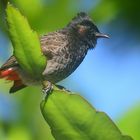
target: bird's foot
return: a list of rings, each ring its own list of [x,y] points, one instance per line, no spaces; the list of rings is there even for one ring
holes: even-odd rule
[[[47,81],[43,81],[42,84],[43,85],[42,92],[47,95],[50,93],[51,93],[51,92],[53,89],[53,84],[51,82]]]
[[[71,91],[60,85],[54,85],[59,89],[67,92],[71,92]]]

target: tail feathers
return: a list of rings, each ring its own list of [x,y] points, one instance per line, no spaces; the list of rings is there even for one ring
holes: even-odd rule
[[[14,83],[9,92],[12,93],[13,93],[26,87],[27,86],[23,84],[21,80],[16,80],[18,81],[14,81]]]
[[[27,86],[23,84],[21,79],[20,78],[18,74],[14,68],[7,68],[9,69],[0,70],[0,78],[5,78],[7,80],[14,81],[14,83],[11,89],[10,88],[10,93],[13,93]]]
[[[8,68],[10,69],[2,70],[0,72],[0,78],[6,78],[6,80],[11,80],[11,81],[15,80],[19,80],[20,79],[17,72],[12,68]]]

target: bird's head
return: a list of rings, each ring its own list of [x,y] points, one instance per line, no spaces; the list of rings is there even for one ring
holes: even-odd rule
[[[76,35],[82,39],[82,40],[87,42],[90,47],[90,48],[94,48],[96,44],[98,38],[109,38],[109,36],[100,32],[96,25],[94,24],[92,20],[86,13],[82,12],[80,13],[78,13],[76,17],[75,16],[69,24],[68,23],[68,27],[69,27],[74,31]]]

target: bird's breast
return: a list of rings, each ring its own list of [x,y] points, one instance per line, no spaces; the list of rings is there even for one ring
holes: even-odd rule
[[[80,48],[82,49],[75,49],[77,48],[76,45],[74,49],[71,49],[67,47],[65,47],[57,51],[57,55],[56,53],[51,60],[48,60],[47,66],[43,74],[45,75],[46,79],[47,79],[52,82],[55,83],[62,80],[68,76],[73,72],[76,70],[76,69],[80,64],[83,60],[86,54],[87,54],[87,50],[85,46],[81,46]]]

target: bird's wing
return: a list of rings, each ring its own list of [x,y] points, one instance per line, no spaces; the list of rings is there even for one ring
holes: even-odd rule
[[[67,42],[66,36],[65,33],[61,32],[63,31],[59,31],[57,32],[53,32],[43,36],[40,38],[42,51],[44,55],[46,55],[48,59],[53,59],[51,58],[59,53],[59,49],[60,50],[66,46]]]
[[[65,35],[61,33],[57,32],[54,32],[50,33],[41,37],[40,38],[41,48],[44,55],[46,55],[47,59],[51,59],[55,54],[56,52],[57,54],[58,49],[62,47],[63,45],[64,47],[63,43],[66,42],[65,39]],[[15,56],[12,55],[1,67],[0,70],[4,70],[12,67],[17,66],[19,65],[15,57]]]
[[[19,65],[15,57],[13,56],[12,56],[1,66],[0,70],[4,70],[12,67],[17,66]]]

